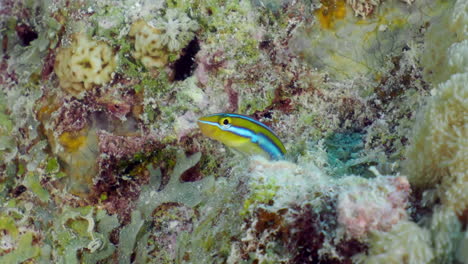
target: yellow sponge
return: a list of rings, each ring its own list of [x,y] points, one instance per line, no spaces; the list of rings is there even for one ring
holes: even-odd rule
[[[116,57],[113,52],[111,47],[104,42],[92,40],[84,34],[77,34],[72,37],[72,42],[70,46],[60,48],[57,54],[54,69],[59,79],[61,88],[72,95],[79,95],[83,90],[88,90],[95,85],[101,85],[105,84],[111,80],[111,75],[116,67]]]
[[[160,36],[162,32],[158,29],[149,25],[148,23],[142,20],[137,20],[132,26],[129,33],[130,36],[135,38],[135,50],[132,55],[136,59],[141,60],[144,66],[148,68],[161,68],[167,65],[168,61],[169,53],[162,44],[160,40]]]

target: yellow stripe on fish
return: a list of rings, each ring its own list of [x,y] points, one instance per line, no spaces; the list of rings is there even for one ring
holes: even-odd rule
[[[221,113],[204,116],[198,119],[198,125],[205,136],[219,141],[232,148],[249,155],[261,155],[274,160],[282,159],[286,151],[286,150],[282,143],[271,129],[264,124],[250,117],[242,115],[230,113]]]

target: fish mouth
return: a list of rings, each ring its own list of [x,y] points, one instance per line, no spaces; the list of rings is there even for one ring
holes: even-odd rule
[[[197,120],[197,124],[199,127],[203,135],[207,136],[208,137],[213,138],[213,137],[218,129],[218,124],[214,122],[204,120],[203,117]]]

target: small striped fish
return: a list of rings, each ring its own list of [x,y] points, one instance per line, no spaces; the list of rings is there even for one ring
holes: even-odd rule
[[[270,128],[258,121],[247,116],[230,113],[221,113],[204,116],[198,119],[198,125],[205,136],[220,141],[226,145],[248,155],[261,155],[274,160],[282,159],[286,151],[282,143]]]

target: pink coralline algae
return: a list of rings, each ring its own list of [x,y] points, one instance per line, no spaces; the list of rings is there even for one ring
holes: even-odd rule
[[[388,231],[401,220],[406,219],[407,217],[406,207],[408,206],[408,199],[410,192],[410,186],[406,177],[393,177],[379,176],[375,178],[364,183],[353,186],[347,191],[340,194],[338,202],[338,223],[344,227],[347,234],[354,238],[360,238],[375,230],[384,231]]]

